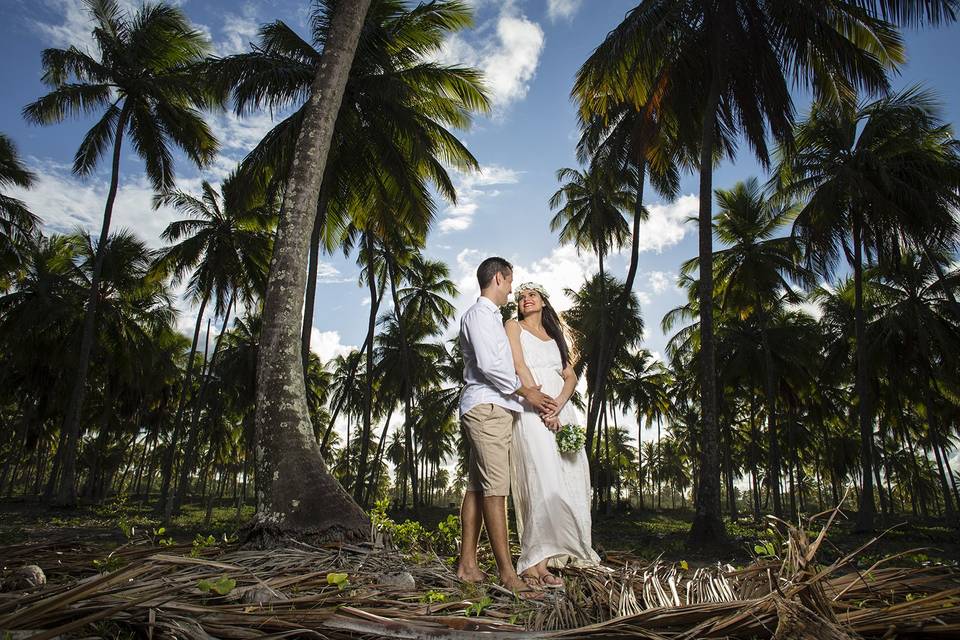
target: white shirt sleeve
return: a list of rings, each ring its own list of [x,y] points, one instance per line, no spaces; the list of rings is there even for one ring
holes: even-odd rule
[[[514,394],[521,386],[521,382],[515,371],[511,349],[503,325],[491,314],[478,309],[466,315],[463,320],[463,329],[467,339],[472,346],[477,360],[477,367],[491,385],[504,394]]]

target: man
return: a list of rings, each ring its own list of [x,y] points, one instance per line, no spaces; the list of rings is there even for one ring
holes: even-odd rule
[[[483,261],[478,268],[477,277],[481,292],[479,299],[462,317],[459,340],[463,352],[465,385],[460,402],[461,426],[471,446],[468,467],[468,482],[461,510],[462,542],[457,575],[464,581],[481,582],[486,576],[477,565],[477,547],[481,523],[485,524],[503,586],[517,593],[530,591],[515,571],[508,544],[505,500],[510,488],[510,452],[515,412],[523,411],[518,396],[523,398],[541,413],[548,413],[556,409],[555,401],[535,387],[524,387],[515,371],[512,354],[499,310],[507,301],[512,289],[513,273],[511,264],[498,256]]]

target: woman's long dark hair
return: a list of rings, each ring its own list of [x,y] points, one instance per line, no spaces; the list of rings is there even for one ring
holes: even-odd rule
[[[550,304],[547,298],[538,292],[538,295],[541,299],[543,303],[542,316],[542,324],[547,333],[556,343],[560,352],[562,365],[565,370],[569,362],[569,348],[566,341],[562,323],[557,313]],[[524,320],[524,315],[518,303],[517,307],[518,313],[518,320]]]

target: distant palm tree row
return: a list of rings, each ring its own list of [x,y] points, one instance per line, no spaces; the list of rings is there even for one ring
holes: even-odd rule
[[[463,363],[455,341],[445,343],[457,293],[447,266],[424,255],[438,202],[457,198],[448,169],[476,170],[479,164],[454,134],[490,106],[478,71],[431,61],[446,36],[470,25],[469,7],[453,0],[414,5],[397,0],[374,0],[363,20],[315,198],[304,204],[300,185],[313,179],[296,157],[319,128],[313,100],[327,47],[341,46],[348,15],[323,2],[314,7],[310,42],[279,21],[264,25],[251,52],[217,59],[179,10],[161,3],[127,16],[112,0],[89,0],[98,57],[75,48],[43,52],[49,94],[25,108],[26,118],[43,125],[88,112],[100,116],[77,152],[75,172],[88,175],[112,145],[114,162],[101,234],[41,235],[40,216],[2,191],[33,180],[6,137],[0,146],[0,494],[42,495],[64,505],[123,492],[153,501],[167,520],[189,500],[247,499],[250,480],[271,495],[296,496],[308,489],[330,507],[293,526],[311,532],[338,531],[347,511],[389,497],[397,507],[454,503],[463,487],[465,448],[456,419]],[[905,58],[897,26],[953,21],[955,2],[797,2],[644,0],[603,41],[577,74],[573,95],[581,111],[580,167],[560,169],[550,225],[562,242],[597,254],[601,271],[567,294],[572,306],[564,313],[585,392],[582,398],[596,509],[694,507],[693,540],[715,541],[725,536],[721,517],[820,511],[855,491],[861,528],[871,529],[876,511],[959,520],[958,476],[950,461],[960,428],[960,308],[956,300],[960,148],[930,95],[919,87],[891,94],[887,77]],[[647,184],[667,200],[677,196],[683,171],[700,171],[701,198],[698,255],[680,266],[677,286],[688,298],[661,321],[671,340],[662,360],[643,347],[645,321],[635,292]],[[321,251],[355,257],[370,303],[363,346],[323,364],[309,348]],[[229,106],[240,116],[267,109],[287,113],[222,184],[186,193],[174,185],[171,144],[203,167],[217,151],[203,114]],[[110,226],[122,142],[130,139],[155,186],[155,203],[179,211],[158,249]],[[770,174],[714,190],[711,170],[746,141]],[[195,310],[190,336],[180,334],[172,298],[179,287]],[[798,121],[788,88],[790,81],[813,90],[815,101]],[[304,404],[269,404],[280,373]],[[296,349],[278,347],[279,317],[295,317]],[[630,260],[624,281],[607,272],[609,257],[624,250]]]

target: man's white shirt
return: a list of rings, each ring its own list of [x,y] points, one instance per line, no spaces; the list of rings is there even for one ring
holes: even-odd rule
[[[512,353],[499,309],[490,299],[481,296],[475,304],[468,309],[462,317],[459,338],[464,360],[464,378],[465,384],[460,401],[460,415],[462,416],[476,406],[485,403],[495,404],[515,412],[524,410],[515,393],[522,385],[516,373]]]

